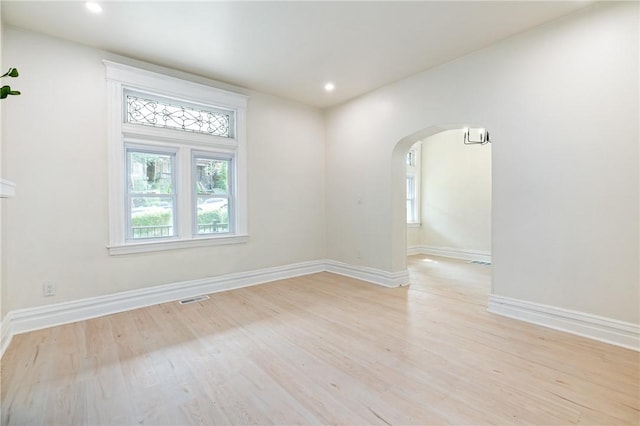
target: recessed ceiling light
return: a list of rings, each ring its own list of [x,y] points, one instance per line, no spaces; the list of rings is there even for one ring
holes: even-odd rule
[[[98,3],[94,2],[86,2],[85,5],[88,10],[93,13],[100,13],[102,12],[102,8]]]
[[[330,92],[331,92],[335,89],[335,85],[331,82],[327,82],[324,86],[325,91]]]

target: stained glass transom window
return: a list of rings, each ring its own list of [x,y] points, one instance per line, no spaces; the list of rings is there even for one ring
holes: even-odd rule
[[[232,137],[233,111],[198,109],[182,105],[173,104],[163,100],[149,99],[130,94],[126,94],[127,122],[131,123],[157,127],[176,129],[207,134],[224,137]]]

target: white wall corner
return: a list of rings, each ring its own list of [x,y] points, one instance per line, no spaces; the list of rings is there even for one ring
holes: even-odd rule
[[[500,315],[566,332],[634,350],[640,352],[640,325],[556,307],[495,295],[490,295],[488,305],[488,311]]]

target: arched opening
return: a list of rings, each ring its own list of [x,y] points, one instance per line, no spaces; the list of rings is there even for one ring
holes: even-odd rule
[[[392,199],[393,241],[392,258],[394,270],[406,270],[408,254],[425,254],[455,258],[470,261],[491,262],[491,149],[480,144],[469,145],[464,129],[466,125],[452,124],[428,127],[398,141],[394,149],[392,159]],[[413,179],[410,178],[412,170],[407,174],[407,154],[416,142],[421,142],[422,148],[416,152],[422,165],[421,175],[416,185],[419,189],[419,217],[415,225],[407,225],[407,212],[412,201],[407,195]],[[406,244],[409,234],[411,245]],[[472,136],[476,128],[471,127]]]

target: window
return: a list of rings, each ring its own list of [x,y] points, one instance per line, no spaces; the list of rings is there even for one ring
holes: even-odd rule
[[[406,164],[407,166],[411,167],[415,167],[416,165],[416,152],[414,148],[412,146],[412,149],[407,153]]]
[[[147,99],[137,94],[126,93],[126,105],[127,111],[126,122],[158,127],[163,127],[227,137],[232,137],[233,123],[233,114],[229,111],[212,108],[207,109],[190,107],[184,103],[174,102],[169,100]]]
[[[110,254],[121,254],[210,245],[248,242],[246,216],[246,159],[245,124],[246,96],[208,86],[106,61],[109,96],[109,182]]]
[[[415,188],[416,188],[416,179],[414,175],[407,176],[407,212],[407,223],[414,223],[418,222],[416,212],[416,196],[417,196]]]
[[[407,155],[406,160],[407,169],[406,186],[406,200],[407,223],[410,226],[419,226],[421,221],[420,216],[420,190],[421,168],[420,160],[421,156],[421,142],[418,142],[412,146]]]
[[[134,240],[163,237],[175,237],[176,201],[174,165],[176,153],[169,151],[155,151],[150,148],[142,148],[126,147],[127,175],[128,180],[126,202],[127,240]]]
[[[194,228],[197,235],[213,234],[223,232],[231,232],[233,223],[229,221],[230,213],[233,213],[233,201],[230,195],[229,185],[233,180],[231,158],[218,158],[202,154],[193,156],[194,185],[196,205]]]

